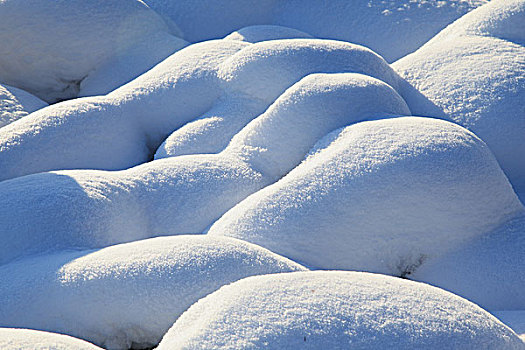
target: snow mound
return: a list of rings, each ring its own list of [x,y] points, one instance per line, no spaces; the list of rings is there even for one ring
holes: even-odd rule
[[[192,45],[174,54],[143,75],[106,96],[85,98],[62,102],[31,114],[19,121],[0,129],[0,180],[49,170],[82,168],[114,170],[128,168],[151,159],[155,151],[170,132],[208,111],[221,93],[216,76],[217,65],[249,43],[221,40]]]
[[[106,94],[129,82],[144,73],[169,56],[190,44],[181,39],[164,32],[158,32],[149,37],[144,41],[133,46],[127,50],[117,55],[92,71],[84,78],[80,84],[79,96],[83,97],[87,96],[102,95]]]
[[[0,328],[0,348],[4,350],[103,350],[100,348],[87,342],[65,335],[26,329],[20,329]]]
[[[0,85],[0,128],[17,120],[37,110],[47,106],[47,103],[32,95],[20,89],[5,85]]]
[[[92,70],[122,51],[160,31],[168,31],[163,19],[139,0],[118,0],[107,2],[92,0],[74,0],[66,1],[44,0],[31,0],[22,2],[15,0],[4,0],[0,4],[0,82],[26,90],[48,102],[76,97],[79,91],[79,84]]]
[[[178,236],[157,238],[109,247],[98,251],[66,252],[24,260],[0,268],[0,279],[6,283],[0,283],[0,314],[4,315],[0,321],[2,327],[28,327],[69,334],[111,349],[141,345],[146,348],[156,345],[178,317],[196,301],[222,286],[252,275],[306,270],[299,265],[255,245],[232,239],[197,236]]]
[[[234,0],[206,1],[184,0],[175,1],[163,0],[146,0],[145,2],[156,11],[174,23],[186,40],[193,42],[220,38],[243,27],[255,25],[278,25],[297,29],[321,38],[334,39],[357,43],[369,47],[383,56],[387,61],[391,62],[415,50],[452,22],[473,9],[487,2],[486,0],[458,0],[438,1],[416,0],[378,0],[362,1],[332,0],[328,2],[311,0],[245,0],[241,2]]]
[[[334,132],[321,140],[304,162],[279,181],[250,196],[221,217],[209,230],[209,234],[231,236],[263,246],[277,253],[315,268],[363,270],[405,276],[412,272],[427,259],[442,254],[468,239],[489,231],[505,221],[523,212],[523,208],[487,146],[468,130],[449,122],[428,118],[406,117],[358,123]]]
[[[302,272],[250,277],[224,287],[196,303],[180,317],[163,339],[158,349],[193,349],[197,348],[216,349],[295,349],[299,348],[324,349],[361,348],[366,349],[523,349],[525,345],[514,332],[480,307],[448,292],[423,284],[386,276],[357,272]]]
[[[299,163],[317,140],[336,128],[370,117],[405,114],[409,112],[403,100],[391,87],[377,79],[353,73],[311,75],[297,83],[277,100],[268,111],[246,126],[223,153],[216,155],[192,155],[156,160],[124,171],[112,172],[87,170],[81,171],[62,171],[36,174],[0,182],[0,195],[3,199],[0,203],[0,234],[6,241],[0,248],[0,264],[22,256],[76,247],[93,248],[161,235],[192,233],[201,233],[223,214],[246,197],[280,178]]]
[[[525,250],[525,215],[501,225],[493,231],[464,244],[444,256],[426,262],[411,278],[431,284],[450,291],[472,301],[486,309],[493,310],[525,310],[525,262],[523,258]]]
[[[516,332],[525,343],[525,310],[517,310],[515,311],[500,311],[491,313],[494,315],[504,323]]]
[[[263,41],[285,39],[312,38],[310,34],[291,28],[273,25],[254,25],[252,26],[245,27],[233,32],[225,37],[226,40],[239,40],[254,43]]]
[[[523,192],[525,188],[525,163],[522,158],[525,151],[525,78],[523,73],[525,69],[525,6],[524,0],[494,0],[466,15],[448,27],[416,52],[394,63],[392,67],[421,93],[417,95],[404,95],[413,113],[420,115],[430,115],[448,119],[467,128],[483,139],[492,150],[510,181],[518,192]]]
[[[314,73],[349,72],[363,73],[384,81],[395,88],[397,84],[397,76],[384,60],[368,49],[358,45],[328,40],[308,39],[279,40],[254,44],[244,48],[220,65],[218,74],[221,79],[224,94],[214,107],[198,119],[175,131],[157,153],[157,159],[167,156],[206,153],[218,153],[226,147],[233,136],[238,132],[251,120],[260,114],[288,88],[305,76]]]

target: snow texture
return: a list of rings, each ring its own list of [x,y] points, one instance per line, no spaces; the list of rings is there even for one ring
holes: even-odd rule
[[[427,118],[406,117],[358,123],[336,131],[322,139],[304,162],[279,181],[250,196],[221,217],[209,230],[209,235],[225,235],[252,242],[291,259],[315,268],[361,270],[406,276],[431,257],[438,256],[468,239],[489,231],[505,221],[522,213],[524,209],[487,146],[468,130],[449,122]]]
[[[254,25],[252,26],[245,27],[233,32],[225,37],[226,40],[239,40],[254,43],[263,41],[283,39],[313,38],[310,34],[291,28],[273,25]]]
[[[65,335],[26,329],[20,329],[0,328],[0,348],[3,350],[103,350],[100,348],[87,342]]]
[[[0,203],[0,234],[6,242],[0,247],[0,264],[22,256],[76,247],[93,248],[159,235],[201,233],[223,214],[246,197],[278,179],[300,163],[317,140],[337,128],[370,117],[380,117],[410,113],[404,101],[391,87],[377,79],[354,73],[311,75],[298,82],[278,99],[267,111],[244,128],[225,151],[217,155],[190,155],[157,160],[119,172],[85,170],[51,172],[31,175],[0,182],[0,195],[4,199]]]
[[[248,122],[261,113],[287,89],[302,78],[313,73],[354,72],[368,75],[379,79],[396,88],[399,78],[382,58],[364,47],[347,43],[329,40],[298,39],[294,40],[281,40],[259,43],[245,47],[219,66],[218,75],[225,93],[215,106],[200,118],[175,131],[161,147],[156,158],[186,154],[217,153],[224,149],[232,137]]]
[[[525,310],[517,310],[515,311],[501,311],[493,312],[493,316],[494,315],[504,323],[516,332],[525,343]]]
[[[523,193],[525,186],[525,88],[525,0],[495,0],[469,13],[444,30],[416,52],[394,63],[392,67],[419,91],[419,95],[405,97],[413,113],[417,115],[429,115],[445,118],[466,127],[484,140],[492,150],[516,191]]]
[[[502,225],[490,233],[483,235],[463,244],[444,256],[426,262],[411,278],[431,284],[450,291],[474,302],[484,308],[490,310],[525,310],[525,261],[524,257],[525,247],[525,214]]]
[[[32,95],[20,89],[5,85],[0,85],[0,128],[17,120],[37,110],[47,106],[47,103]]]
[[[76,97],[79,91],[79,84],[92,70],[135,44],[147,39],[159,31],[167,32],[168,28],[160,16],[145,5],[141,0],[115,0],[108,2],[93,0],[30,0],[21,2],[16,0],[3,0],[0,5],[0,82],[23,89],[48,102]]]
[[[225,0],[211,2],[203,0],[145,0],[147,4],[165,18],[171,20],[186,41],[194,42],[220,38],[243,27],[255,25],[278,25],[293,28],[310,34],[316,37],[341,40],[364,45],[377,52],[391,62],[415,50],[456,19],[488,1],[484,0],[456,0],[440,1],[418,0],[379,0],[359,1],[337,0],[326,1],[306,0]]]
[[[114,246],[95,251],[66,252],[23,260],[0,268],[0,301],[1,327],[26,327],[70,334],[109,349],[152,346],[156,345],[178,317],[196,301],[222,286],[252,275],[306,270],[299,265],[254,245],[233,239],[201,236],[178,236],[156,238]]]
[[[357,272],[302,272],[250,277],[224,287],[196,303],[180,317],[163,339],[158,349],[291,349],[423,349],[523,349],[525,345],[513,331],[478,306],[448,292],[423,284],[386,276]]]

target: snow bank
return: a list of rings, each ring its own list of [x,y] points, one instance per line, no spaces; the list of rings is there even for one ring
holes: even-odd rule
[[[258,43],[244,48],[220,65],[218,75],[221,80],[224,96],[213,108],[200,118],[175,131],[157,153],[157,158],[186,154],[217,153],[224,149],[230,140],[248,122],[261,113],[287,89],[302,78],[313,73],[354,72],[368,75],[379,79],[396,88],[399,78],[382,58],[368,49],[358,45],[330,40],[298,39],[296,40],[281,40]]]
[[[0,268],[0,301],[1,327],[28,327],[69,334],[108,348],[129,348],[132,344],[150,347],[157,344],[178,316],[198,300],[222,286],[246,277],[254,275],[305,270],[301,266],[255,245],[232,239],[197,236],[178,236],[157,238],[109,247],[98,251],[66,252],[24,260]]]
[[[456,19],[487,1],[483,0],[463,0],[433,1],[419,0],[411,1],[395,0],[385,1],[381,0],[361,1],[333,0],[325,3],[313,0],[246,0],[241,2],[233,0],[223,0],[210,3],[206,1],[182,0],[177,2],[165,0],[146,0],[145,2],[156,11],[176,24],[185,39],[191,42],[220,38],[243,27],[255,25],[279,25],[297,29],[321,38],[336,39],[360,44],[371,48],[391,62],[415,50]]]
[[[443,256],[426,262],[411,278],[438,286],[470,300],[486,309],[493,310],[525,310],[525,262],[523,258],[525,250],[525,215],[502,225],[492,232],[472,240]]]
[[[278,182],[250,196],[221,217],[209,230],[209,234],[231,236],[257,244],[294,260],[316,268],[361,270],[406,276],[427,259],[445,252],[468,239],[491,230],[504,221],[523,212],[523,208],[487,146],[472,133],[454,124],[436,119],[408,117],[358,123],[335,132],[323,138],[305,161]]]
[[[327,349],[351,348],[382,349],[412,349],[416,348],[435,349],[523,349],[525,345],[511,330],[491,315],[474,304],[445,291],[426,285],[386,276],[355,272],[334,272],[302,272],[250,277],[224,287],[196,303],[180,317],[163,339],[158,349],[192,349],[196,348],[217,349],[294,349],[298,348]]]
[[[471,130],[488,144],[495,155],[510,181],[518,192],[525,190],[525,163],[522,158],[525,153],[525,77],[524,73],[525,66],[525,0],[495,0],[469,13],[444,30],[416,52],[394,63],[393,67],[423,95],[404,96],[414,114],[442,117],[455,122]]]
[[[17,120],[37,110],[47,106],[47,103],[32,95],[22,90],[6,85],[0,85],[0,128]]]
[[[158,160],[119,172],[91,171],[62,171],[30,175],[0,183],[0,235],[6,240],[0,249],[0,263],[5,263],[15,258],[32,254],[75,247],[93,248],[160,235],[192,233],[201,233],[223,214],[246,197],[278,179],[298,164],[318,139],[336,128],[370,117],[405,114],[409,111],[400,96],[388,85],[376,79],[355,73],[311,75],[297,83],[272,105],[268,111],[246,126],[223,153],[216,155],[191,155]]]
[[[283,39],[313,38],[310,34],[291,28],[273,25],[254,25],[239,29],[226,36],[224,39],[229,40],[239,40],[254,43],[263,41]]]
[[[503,311],[493,312],[493,316],[494,315],[504,323],[516,332],[525,343],[525,310],[517,310],[515,311]]]
[[[103,350],[100,348],[87,342],[65,335],[26,329],[20,329],[0,328],[0,348],[4,350],[89,350]]]
[[[102,95],[106,94],[129,82],[150,69],[169,56],[190,44],[181,39],[164,32],[159,32],[150,36],[144,41],[133,46],[127,50],[117,55],[92,71],[81,81],[79,89],[79,96],[83,97],[87,96]]]
[[[83,168],[116,170],[130,167],[151,159],[156,149],[170,132],[208,111],[220,94],[216,74],[216,65],[250,43],[223,40],[196,44],[179,51],[137,79],[105,96],[79,99],[59,103],[34,113],[19,121],[0,129],[0,180],[48,170]]]
[[[126,49],[160,31],[168,31],[167,27],[162,18],[140,1],[134,0],[117,0],[109,2],[103,2],[92,0],[75,0],[65,1],[43,0],[31,0],[22,2],[15,0],[4,0],[0,5],[0,82],[26,90],[48,102],[76,97],[79,91],[79,84],[92,70]]]

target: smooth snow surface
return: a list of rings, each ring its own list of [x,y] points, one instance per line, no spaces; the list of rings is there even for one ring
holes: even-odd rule
[[[211,227],[209,234],[236,237],[265,247],[277,253],[316,268],[361,270],[405,276],[409,274],[427,259],[443,253],[468,239],[491,230],[508,219],[523,213],[523,208],[487,146],[471,132],[454,124],[436,119],[406,117],[358,123],[330,134],[320,141],[306,160],[278,182],[259,191],[235,206]]]
[[[427,285],[386,276],[357,272],[333,272],[303,272],[251,277],[224,287],[196,303],[180,317],[163,339],[158,349],[299,349],[455,349],[523,349],[525,345],[510,329],[480,307],[450,293]]]
[[[506,324],[517,333],[525,343],[525,310],[517,310],[515,311],[502,311],[492,312],[496,317]]]
[[[0,326],[7,327],[27,327],[70,334],[110,349],[128,348],[132,345],[153,346],[157,344],[179,315],[198,300],[222,286],[246,277],[255,275],[306,270],[299,265],[254,245],[233,239],[201,236],[178,236],[157,238],[109,247],[98,251],[68,252],[28,259],[0,268]]]
[[[86,0],[31,0],[25,1],[5,0],[0,2],[0,78],[0,82],[21,88],[48,102],[76,97],[79,91],[79,84],[92,70],[123,51],[160,31],[168,31],[168,27],[159,15],[146,6],[141,0],[114,0],[110,1]]]
[[[0,128],[17,120],[28,115],[30,113],[47,106],[47,103],[32,95],[20,89],[5,85],[0,85]]]
[[[310,34],[291,28],[273,25],[255,25],[242,28],[233,32],[225,37],[226,40],[239,40],[254,43],[263,41],[283,39],[313,38]]]
[[[525,310],[525,214],[502,225],[492,232],[476,238],[458,247],[449,253],[434,260],[428,260],[411,278],[440,287],[468,299],[489,310]]]
[[[444,30],[416,52],[394,63],[393,68],[399,73],[423,95],[407,97],[407,102],[415,115],[429,115],[446,118],[467,128],[483,139],[492,150],[509,179],[518,192],[524,191],[525,185],[525,46],[525,0],[494,0],[466,15]]]
[[[4,199],[0,204],[0,232],[6,241],[0,248],[0,264],[21,256],[76,247],[93,248],[159,235],[201,233],[224,213],[249,195],[280,178],[299,163],[317,140],[334,129],[366,118],[405,114],[410,113],[402,98],[388,85],[376,79],[355,73],[311,75],[296,84],[284,94],[264,113],[244,128],[223,153],[216,155],[193,155],[161,159],[119,172],[91,171],[61,171],[37,174],[0,182],[0,195]]]
[[[305,0],[223,0],[210,2],[203,0],[144,0],[147,4],[166,19],[170,20],[186,41],[194,42],[220,38],[243,27],[255,25],[278,25],[296,29],[320,38],[336,39],[360,44],[371,48],[391,62],[415,50],[453,21],[475,8],[487,2],[486,0],[454,0],[440,1],[418,0],[377,0],[359,1],[337,0],[325,1]]]
[[[100,348],[87,342],[65,335],[26,329],[22,329],[0,328],[0,348],[3,350],[103,350]]]

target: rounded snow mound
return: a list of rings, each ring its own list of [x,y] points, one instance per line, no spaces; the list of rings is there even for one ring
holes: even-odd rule
[[[4,350],[89,350],[103,350],[100,348],[87,342],[65,335],[27,329],[20,329],[0,328],[0,348]]]
[[[470,238],[489,231],[508,219],[521,213],[523,208],[487,146],[468,130],[449,122],[428,118],[404,117],[358,123],[334,132],[321,140],[306,160],[278,182],[259,191],[242,201],[220,218],[209,230],[209,234],[231,236],[257,244],[294,260],[316,268],[361,270],[407,276],[427,259],[441,254]]]
[[[254,25],[252,26],[245,27],[233,32],[225,37],[226,40],[238,40],[253,43],[264,41],[284,39],[312,38],[311,35],[296,29],[274,25]]]
[[[524,0],[494,0],[459,19],[415,52],[394,63],[392,67],[420,93],[403,95],[414,114],[435,116],[445,118],[465,127],[474,132],[489,146],[517,192],[523,192],[525,188],[525,163],[522,156],[525,152],[525,77],[525,7]]]
[[[76,336],[107,348],[150,347],[156,345],[178,317],[196,301],[222,286],[252,275],[298,271],[306,270],[299,265],[257,246],[233,239],[201,236],[179,236],[156,238],[109,247],[98,251],[66,252],[23,260],[0,268],[0,280],[9,281],[0,286],[0,314],[4,315],[0,321],[0,326],[37,328]]]
[[[289,87],[305,76],[312,73],[328,73],[351,72],[364,74],[380,79],[396,89],[398,85],[398,77],[384,60],[378,55],[369,49],[361,46],[339,41],[314,39],[291,39],[289,40],[279,40],[256,43],[245,48],[226,60],[219,68],[218,75],[223,81],[225,91],[246,94],[253,98],[260,99],[271,103]]]
[[[79,91],[79,85],[83,78],[92,70],[115,55],[135,44],[147,39],[156,32],[168,30],[162,18],[141,1],[135,0],[117,0],[111,1],[79,0],[60,1],[50,0],[30,0],[21,2],[16,0],[3,0],[0,5],[0,82],[26,90],[48,102],[76,97]]]
[[[307,153],[319,139],[337,128],[370,118],[376,118],[401,115],[409,115],[410,111],[401,96],[389,85],[378,79],[355,73],[336,73],[334,74],[310,74],[285,91],[264,113],[249,124],[233,138],[225,152],[236,156],[250,163],[252,167],[265,174],[270,174],[277,179],[286,174],[302,161]]]
[[[32,95],[20,89],[5,85],[0,85],[0,128],[17,120],[37,110],[47,106],[47,103]]]
[[[391,277],[359,272],[302,272],[250,277],[224,287],[196,303],[182,315],[165,336],[157,349],[192,349],[196,348],[217,349],[295,349],[299,348],[326,349],[358,348],[369,349],[523,349],[524,345],[514,332],[480,307],[452,294],[431,286]]]
[[[474,302],[484,308],[490,310],[525,310],[525,296],[523,292],[525,288],[525,261],[523,257],[525,250],[525,214],[515,219],[505,223],[492,232],[467,242],[441,257],[427,261],[411,278],[431,284],[450,291]]]

